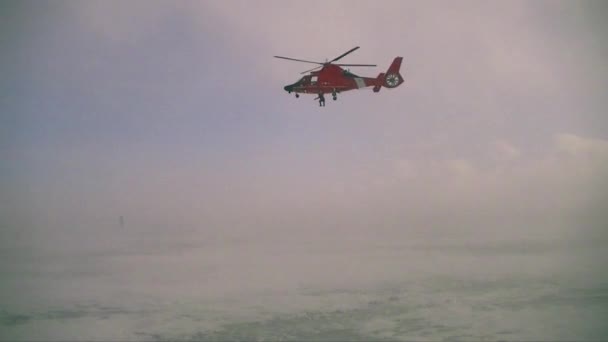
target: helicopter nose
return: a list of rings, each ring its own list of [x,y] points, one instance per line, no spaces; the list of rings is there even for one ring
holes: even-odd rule
[[[293,86],[290,86],[288,85],[284,87],[284,90],[288,92],[291,92],[293,90]]]

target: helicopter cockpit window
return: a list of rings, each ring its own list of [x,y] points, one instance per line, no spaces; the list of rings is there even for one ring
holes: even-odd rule
[[[301,78],[296,82],[296,84],[301,85],[307,84],[308,82],[307,77],[305,76]]]
[[[313,85],[317,83],[318,76],[312,76],[310,79],[311,84]]]

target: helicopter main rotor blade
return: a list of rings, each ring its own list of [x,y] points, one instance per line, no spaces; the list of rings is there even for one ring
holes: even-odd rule
[[[311,61],[304,60],[291,58],[287,57],[277,56],[273,56],[276,58],[284,59],[289,60],[302,62],[316,64],[323,65],[323,63]]]
[[[360,48],[361,47],[357,46],[339,56],[328,62],[329,63],[335,62],[336,61],[351,53],[356,50]]]
[[[301,72],[301,74],[305,74],[309,72],[313,71],[317,69],[322,68],[322,65],[321,65],[303,72]]]
[[[378,65],[366,64],[334,64],[332,65],[342,66],[359,67],[375,67]]]

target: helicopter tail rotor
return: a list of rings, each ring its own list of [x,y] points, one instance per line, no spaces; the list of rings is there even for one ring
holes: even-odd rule
[[[396,57],[386,72],[380,74],[376,77],[374,86],[372,90],[375,92],[379,92],[383,86],[387,88],[395,88],[405,81],[400,73],[400,68],[402,60],[402,57]]]

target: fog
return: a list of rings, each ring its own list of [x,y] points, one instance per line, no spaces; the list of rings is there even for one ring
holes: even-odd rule
[[[0,215],[0,340],[605,340],[608,335],[608,274],[603,266],[608,260],[608,143],[605,90],[608,85],[606,26],[600,13],[607,8],[602,2],[362,2],[176,2],[67,1],[44,3],[6,1],[0,7]],[[317,60],[334,57],[356,45],[363,47],[348,58],[348,63],[376,63],[379,67],[354,71],[365,76],[384,71],[395,56],[403,56],[404,84],[394,90],[346,92],[322,109],[306,95],[297,99],[281,90],[307,66],[271,58],[274,54]]]

